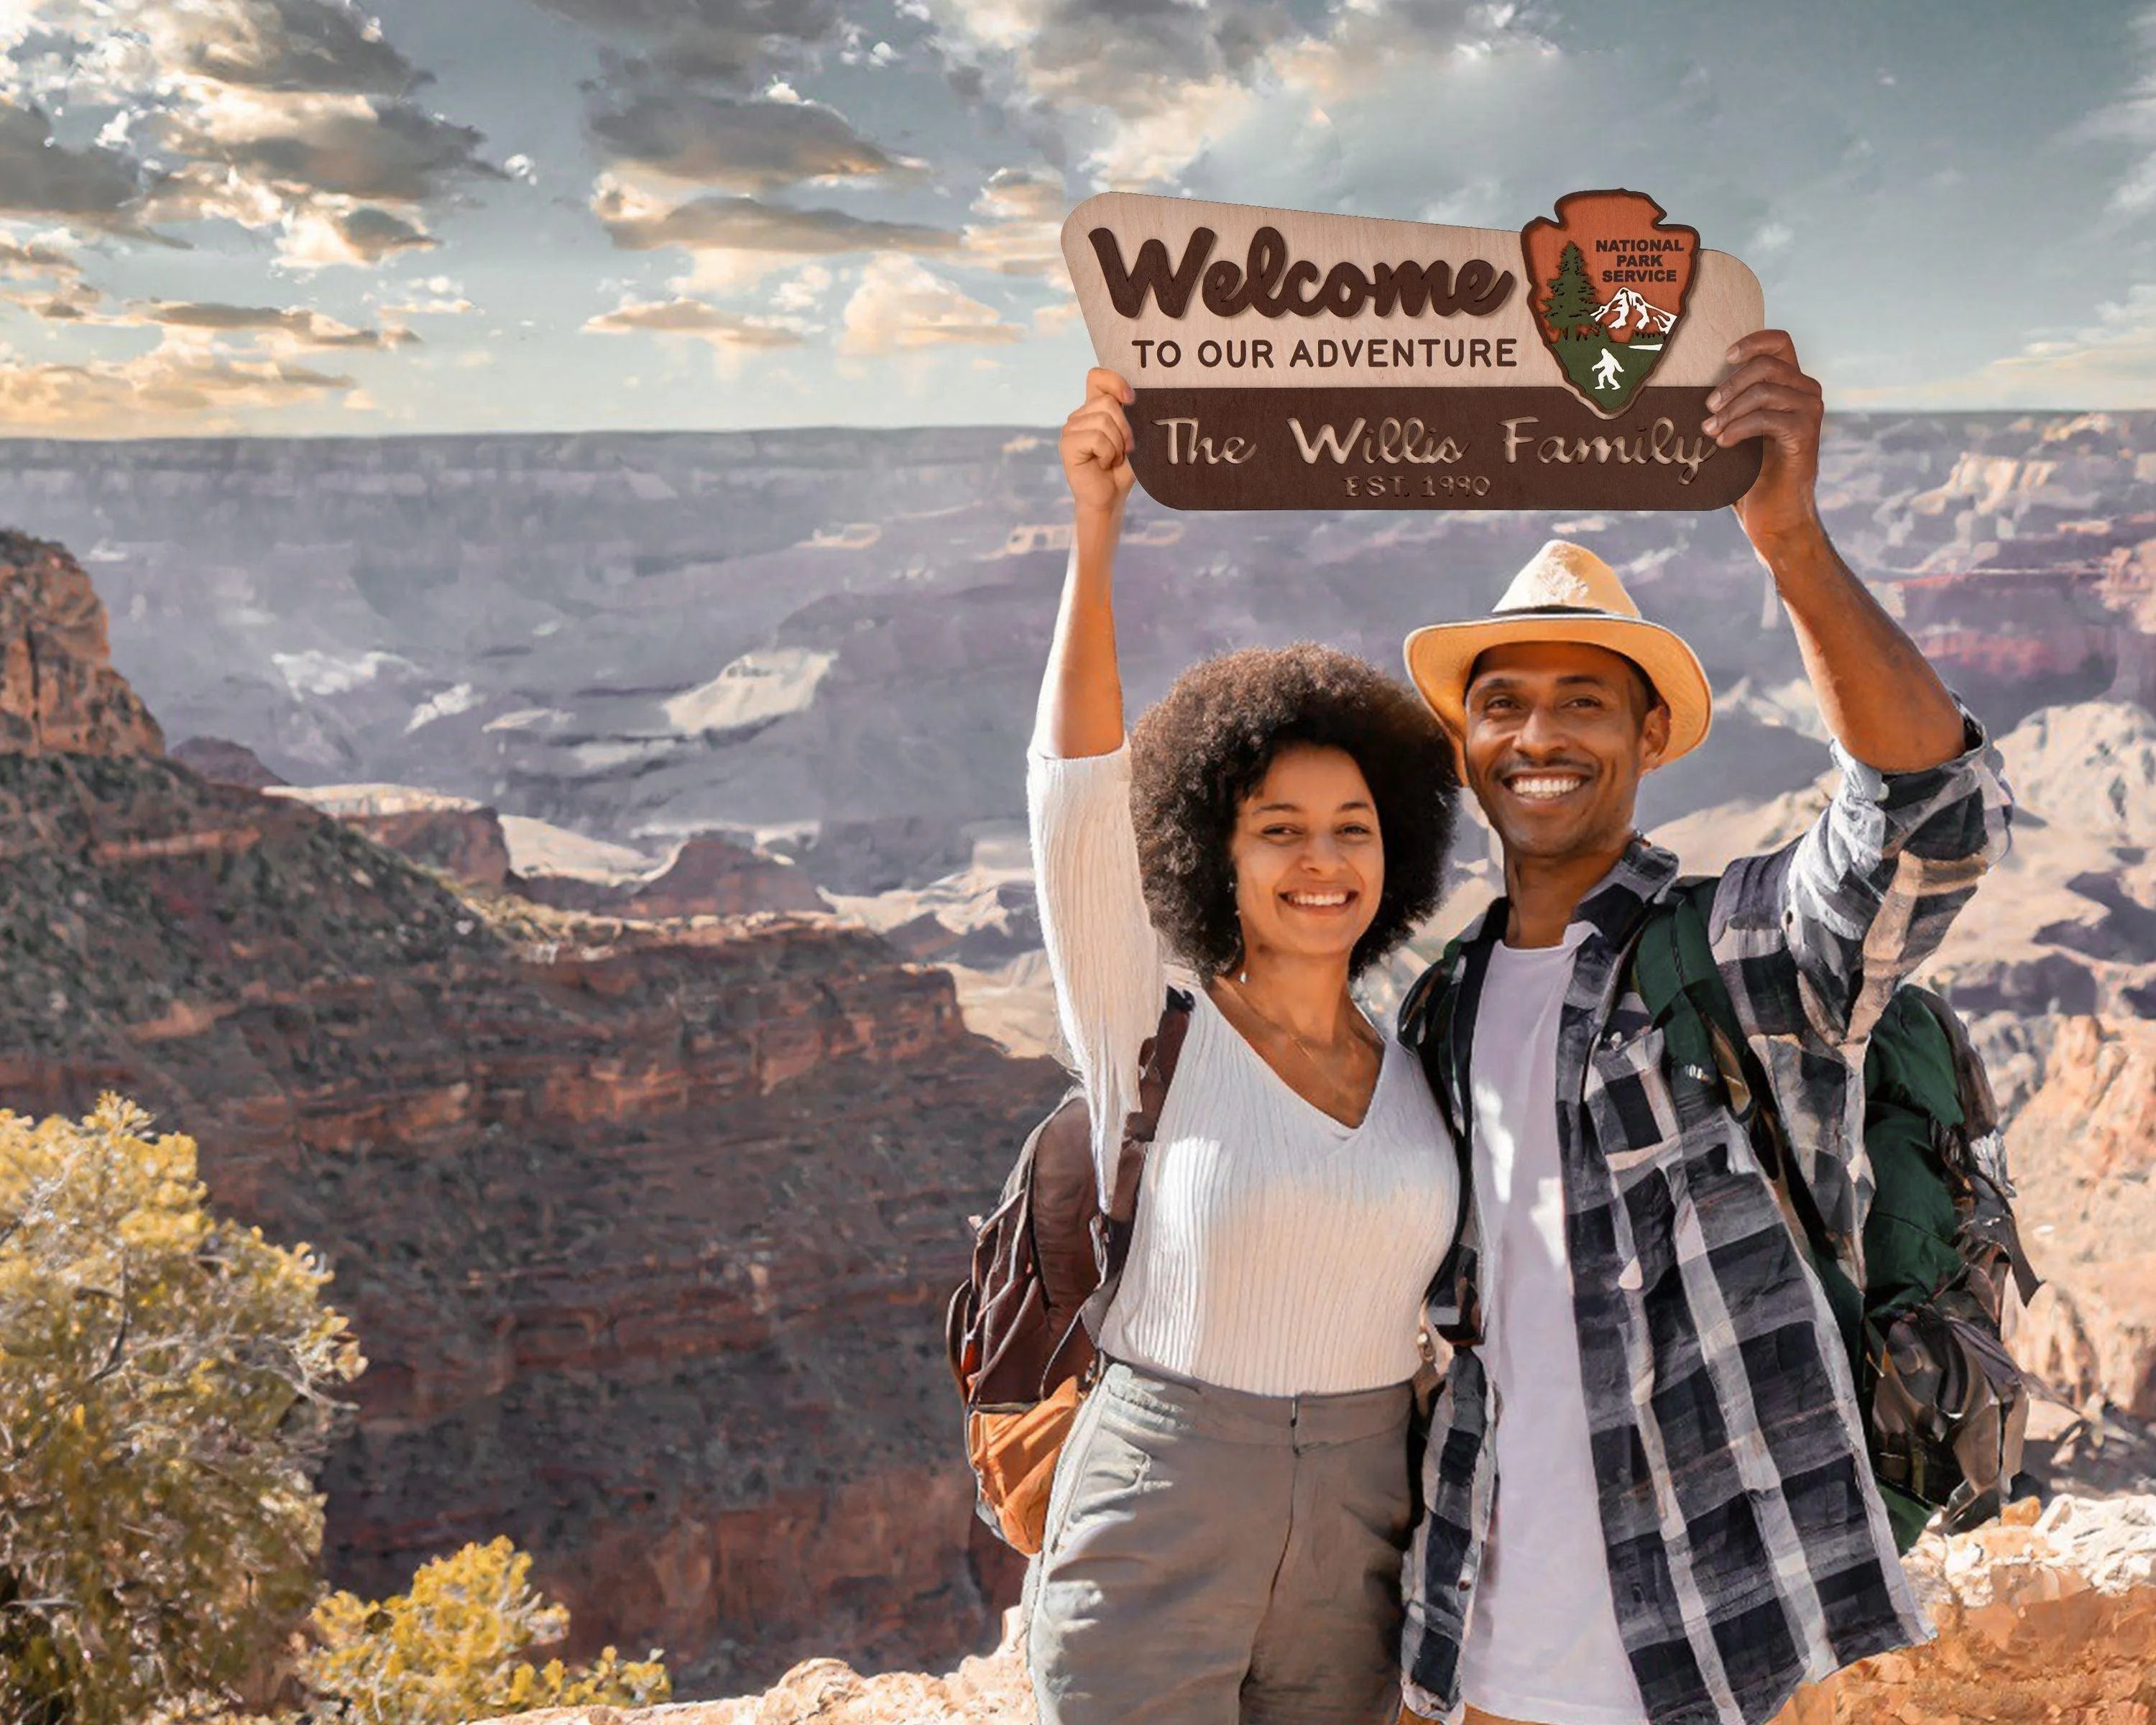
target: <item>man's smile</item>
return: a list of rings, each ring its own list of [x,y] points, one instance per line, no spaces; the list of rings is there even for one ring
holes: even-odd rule
[[[1532,803],[1552,803],[1563,799],[1585,788],[1591,776],[1587,771],[1574,766],[1516,769],[1500,776],[1499,782],[1503,789],[1517,800]]]

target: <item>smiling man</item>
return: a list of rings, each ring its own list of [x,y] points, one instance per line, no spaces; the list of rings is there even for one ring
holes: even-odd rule
[[[1900,1565],[1893,1527],[1874,1483],[1840,1332],[1726,1096],[1682,1122],[1662,1034],[1633,985],[1626,960],[1642,924],[1678,890],[1680,860],[1634,830],[1640,778],[1705,740],[1712,696],[1697,658],[1676,634],[1641,618],[1613,570],[1582,547],[1554,541],[1522,572],[1490,618],[1418,630],[1406,647],[1410,673],[1458,742],[1467,780],[1502,844],[1505,894],[1427,975],[1403,1009],[1403,1029],[1466,1145],[1470,1187],[1460,1239],[1432,1291],[1430,1327],[1455,1345],[1422,1466],[1424,1515],[1409,1557],[1404,1664],[1409,1709],[1430,1718],[1559,1725],[1763,1725],[1804,1681],[1930,1634]],[[1838,1240],[1855,1237],[1868,1198],[1861,1140],[1866,1039],[1899,980],[1929,953],[2006,842],[2009,803],[1995,754],[1912,643],[1835,553],[1815,506],[1822,398],[1783,332],[1761,331],[1738,344],[1706,429],[1721,444],[1763,438],[1763,472],[1736,512],[1786,605],[1843,774],[1831,806],[1789,847],[1733,864],[1712,891],[1712,952],[1819,1206]]]

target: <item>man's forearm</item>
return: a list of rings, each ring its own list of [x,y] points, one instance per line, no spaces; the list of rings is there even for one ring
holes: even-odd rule
[[[1789,613],[1823,717],[1833,735],[1854,757],[1885,773],[1933,768],[1964,752],[1964,723],[1954,701],[1922,652],[1847,567],[1820,526],[1815,524],[1758,547]]]

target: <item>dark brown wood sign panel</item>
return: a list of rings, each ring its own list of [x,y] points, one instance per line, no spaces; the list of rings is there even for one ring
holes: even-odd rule
[[[1167,388],[1146,385],[1128,412],[1134,435],[1132,467],[1149,496],[1179,509],[1301,509],[1370,508],[1706,510],[1724,506],[1742,496],[1758,474],[1762,454],[1756,441],[1722,449],[1701,429],[1707,388],[1645,387],[1619,418],[1603,418],[1562,388],[1514,386],[1467,390],[1395,386],[1302,388]]]
[[[1707,249],[1644,193],[1618,190],[1570,193],[1521,230],[1470,228],[1111,193],[1081,203],[1065,223],[1063,247],[1098,358],[1137,389],[1136,473],[1152,496],[1178,508],[1717,508],[1742,495],[1758,469],[1757,446],[1719,450],[1701,431],[1704,398],[1725,374],[1728,346],[1764,321],[1758,282],[1734,257]]]

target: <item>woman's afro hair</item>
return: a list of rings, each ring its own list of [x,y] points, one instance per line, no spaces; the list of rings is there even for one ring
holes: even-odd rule
[[[1349,654],[1306,642],[1280,649],[1248,649],[1207,660],[1186,671],[1138,721],[1132,734],[1133,809],[1144,891],[1156,924],[1176,952],[1204,976],[1226,969],[1242,951],[1229,845],[1242,802],[1259,787],[1279,751],[1296,744],[1337,747],[1354,759],[1373,793],[1383,849],[1385,880],[1375,916],[1351,955],[1356,974],[1400,944],[1438,905],[1459,790],[1454,748],[1440,722],[1412,690]]]

